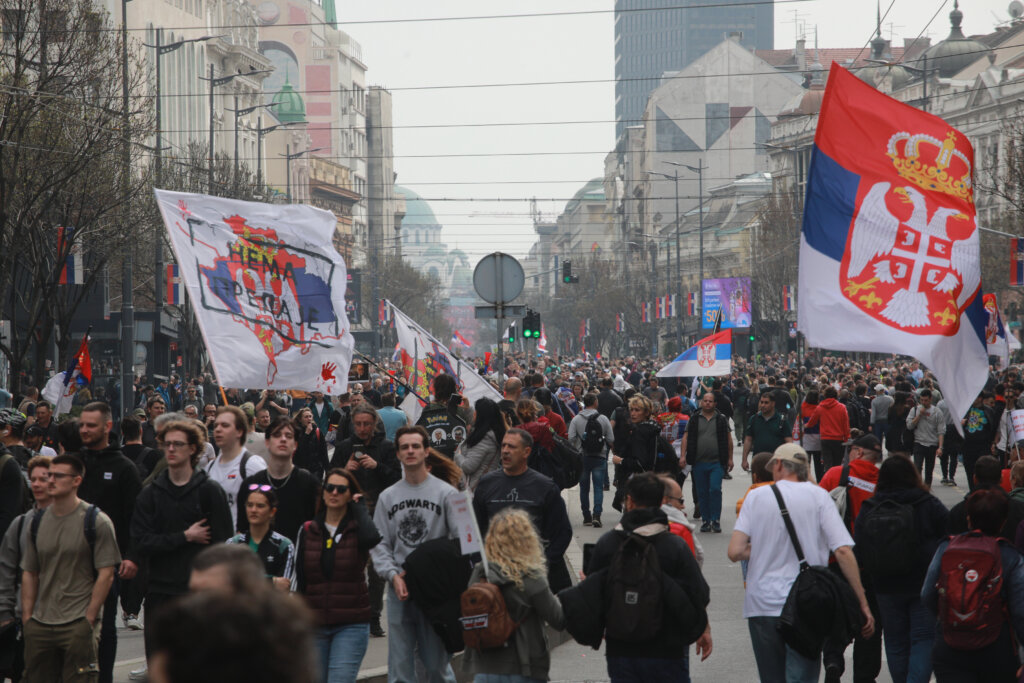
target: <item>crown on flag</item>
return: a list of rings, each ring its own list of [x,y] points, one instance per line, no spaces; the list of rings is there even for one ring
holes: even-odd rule
[[[896,133],[889,140],[887,153],[892,160],[898,174],[926,190],[938,191],[969,202],[973,204],[973,192],[971,182],[971,163],[963,153],[956,149],[956,131],[949,131],[944,142],[928,134],[911,134],[907,132]],[[930,153],[925,154],[922,159],[922,147],[929,149]]]

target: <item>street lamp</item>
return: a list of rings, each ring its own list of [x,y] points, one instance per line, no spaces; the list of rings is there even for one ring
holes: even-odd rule
[[[291,182],[290,167],[292,159],[296,159],[307,153],[311,154],[324,149],[326,149],[322,147],[308,150],[304,150],[290,154],[290,144],[286,144],[286,153],[279,156],[285,157],[286,161],[286,194],[288,203],[291,203]]]
[[[121,364],[120,409],[124,415],[134,407],[134,374],[133,370],[135,350],[133,291],[133,261],[131,244],[128,246],[123,259],[121,290],[122,297],[120,341],[121,349]],[[121,0],[122,21],[121,25],[122,117],[123,166],[121,170],[121,217],[124,230],[128,230],[128,206],[129,184],[131,170],[130,139],[128,40],[127,17],[127,0]]]
[[[265,103],[255,105],[241,109],[238,108],[238,96],[234,95],[234,104],[235,108],[231,110],[234,114],[234,174],[237,182],[238,167],[239,165],[239,117],[247,115],[258,109],[265,108],[273,106],[273,103]]]
[[[260,70],[252,69],[246,73],[236,73],[218,77],[214,77],[214,66],[211,62],[209,69],[209,77],[199,77],[209,82],[209,150],[208,173],[208,191],[213,194],[214,136],[214,89],[219,86],[224,85],[241,76],[253,76],[269,73],[273,70]]]
[[[699,287],[701,292],[700,303],[701,316],[703,313],[703,286],[704,276],[703,207],[703,170],[709,167],[703,165],[703,160],[701,159],[696,167],[686,164],[669,161],[664,162],[673,166],[687,169],[698,174],[699,193],[699,224],[698,228],[699,236],[699,277],[700,283]],[[677,202],[678,200],[678,190],[677,192]]]
[[[675,236],[676,270],[675,276],[676,284],[676,338],[677,350],[681,352],[682,348],[682,327],[680,311],[681,301],[681,278],[680,255],[680,222],[678,174],[678,168],[676,168],[673,175],[652,171],[648,173],[674,181],[675,197]],[[671,250],[669,250],[669,269],[671,273]]]
[[[262,117],[258,117],[257,122],[257,183],[262,185],[262,140],[264,136],[282,127],[298,124],[305,124],[305,121],[290,121],[277,124],[266,127],[262,127]]]
[[[155,98],[156,120],[155,168],[156,184],[159,188],[162,184],[162,107],[161,78],[161,57],[177,50],[185,44],[203,42],[222,36],[203,36],[198,38],[178,40],[170,44],[162,45],[162,29],[157,28],[155,32],[155,45],[143,44],[155,49]],[[163,293],[161,268],[163,259],[162,248],[162,238],[157,237],[154,246],[154,260],[155,310],[160,312]]]

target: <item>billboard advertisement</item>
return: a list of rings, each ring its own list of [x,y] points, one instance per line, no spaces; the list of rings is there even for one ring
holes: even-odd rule
[[[702,282],[702,329],[713,329],[717,312],[721,307],[722,313],[721,329],[749,327],[752,323],[751,304],[751,281],[749,277],[739,278],[707,279]]]

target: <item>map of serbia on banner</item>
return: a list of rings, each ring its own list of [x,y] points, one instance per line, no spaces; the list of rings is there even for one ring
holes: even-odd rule
[[[981,297],[980,250],[972,188],[973,150],[966,137],[941,119],[883,95],[833,63],[819,119],[808,180],[799,267],[798,325],[809,345],[826,349],[898,353],[916,357],[935,374],[952,413],[963,417],[989,374],[984,330],[987,320]]]
[[[194,194],[154,190],[180,269],[180,275],[190,299],[220,384],[224,387],[317,390],[332,394],[345,392],[354,345],[345,311],[346,267],[331,243],[337,219],[330,212],[303,205],[280,205],[241,201]]]

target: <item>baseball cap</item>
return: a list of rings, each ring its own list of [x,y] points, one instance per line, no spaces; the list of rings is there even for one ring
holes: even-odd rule
[[[806,465],[809,463],[809,457],[805,450],[799,444],[791,443],[786,443],[779,446],[774,452],[768,463],[769,467],[776,460]]]
[[[862,449],[875,451],[881,454],[882,446],[878,438],[871,434],[865,434],[852,442],[851,446],[862,448]]]
[[[874,388],[875,392],[877,393],[881,393],[886,391],[885,385],[881,384],[877,384]]]

